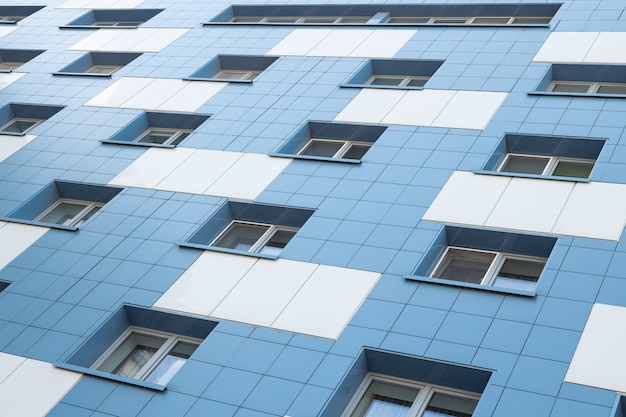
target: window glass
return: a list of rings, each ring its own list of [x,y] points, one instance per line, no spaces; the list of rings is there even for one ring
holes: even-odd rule
[[[407,387],[376,380],[373,380],[354,411],[350,417],[406,417],[419,392],[418,388]]]
[[[29,119],[15,118],[7,124],[0,129],[1,131],[15,133],[26,133],[30,129],[40,123],[40,120],[33,119]]]
[[[178,342],[173,349],[169,351],[166,355],[150,373],[145,380],[151,382],[162,385],[166,385],[167,383],[185,363],[198,346],[197,344],[186,342]]]
[[[413,77],[409,79],[409,80],[406,84],[407,86],[418,87],[423,87],[426,83],[428,81],[428,77],[424,77],[416,78],[418,77]]]
[[[436,392],[435,392],[431,398],[422,416],[423,417],[443,417],[447,416],[462,417],[471,417],[477,404],[477,400]]]
[[[311,139],[309,143],[304,147],[300,154],[304,155],[326,157],[332,157],[341,149],[345,142],[341,141],[321,140]]]
[[[15,62],[7,61],[3,61],[1,62],[0,63],[0,69],[3,70],[12,70],[16,69],[22,65],[24,63],[22,62]]]
[[[88,205],[83,203],[60,202],[55,207],[38,220],[43,222],[52,223],[63,225],[71,226],[74,220]]]
[[[360,160],[370,148],[372,144],[352,144],[349,148],[341,157],[347,159],[351,159]]]
[[[414,16],[416,17],[410,16],[407,16],[403,17],[393,17],[389,18],[388,23],[406,23],[421,24],[425,24],[429,22],[431,18],[429,17],[422,17]]]
[[[606,94],[626,94],[626,84],[601,84],[598,88],[597,92],[599,93]]]
[[[272,236],[259,252],[265,254],[275,255],[277,256],[286,245],[293,237],[297,231],[290,230],[286,230],[278,229]]]
[[[588,178],[594,165],[594,162],[578,161],[572,161],[565,160],[561,161],[558,161],[552,175],[559,176],[582,178]]]
[[[471,23],[476,24],[508,24],[511,18],[509,17],[477,17],[473,19]]]
[[[120,68],[119,66],[111,65],[93,65],[85,71],[86,73],[103,74],[111,74],[118,70]]]
[[[393,86],[398,86],[403,82],[404,78],[404,77],[379,76],[374,76],[369,82],[368,84],[372,85]]]
[[[485,276],[496,255],[492,253],[474,251],[462,249],[449,248],[433,276],[438,278],[447,279],[464,282],[480,284]]]
[[[266,225],[259,225],[235,222],[233,222],[222,235],[213,244],[213,246],[237,250],[244,251],[249,251],[259,240],[270,227]]]
[[[499,287],[532,291],[535,287],[537,281],[545,265],[545,261],[541,261],[506,258],[495,279],[493,285]]]
[[[162,144],[177,145],[190,134],[190,132],[172,129],[163,129],[153,128],[148,130],[145,134],[137,139],[137,142],[146,143]]]
[[[134,332],[98,367],[99,370],[131,378],[134,378],[137,374],[147,363],[163,344],[167,339],[162,337]]]
[[[565,83],[557,82],[553,84],[551,91],[556,92],[566,92],[583,93],[587,93],[591,84],[587,83]]]
[[[544,171],[550,159],[546,157],[535,157],[516,155],[508,155],[507,160],[499,171],[506,172],[534,174],[541,175]]]
[[[515,17],[513,21],[514,24],[549,24],[551,20],[551,17],[546,17],[537,16],[533,17]]]

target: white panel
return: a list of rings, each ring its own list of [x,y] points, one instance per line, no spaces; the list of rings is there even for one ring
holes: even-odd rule
[[[31,135],[20,136],[4,135],[0,135],[0,142],[2,145],[0,148],[0,162],[2,161],[20,149],[35,138],[37,136]]]
[[[626,392],[626,360],[624,360],[624,352],[626,352],[626,334],[623,330],[626,326],[626,308],[617,306],[595,304],[593,307],[566,375],[564,381],[620,392]]]
[[[158,109],[160,105],[183,88],[186,84],[185,81],[178,79],[153,79],[152,82],[136,94],[124,101],[121,105],[121,107],[129,108],[148,109]]]
[[[142,28],[138,30],[146,31],[147,35],[141,41],[141,42],[133,46],[133,51],[142,52],[158,52],[160,51],[175,41],[189,31],[189,29],[161,28],[155,29]]]
[[[599,34],[596,40],[588,53],[584,58],[584,62],[595,63],[613,63],[617,64],[626,63],[626,48],[622,47],[626,44],[626,33],[622,32],[604,32]]]
[[[307,53],[308,56],[336,56],[343,57],[350,56],[351,52],[359,46],[373,31],[369,30],[334,30]]]
[[[227,85],[227,83],[219,82],[185,82],[182,88],[158,106],[158,110],[186,111],[191,112],[195,111],[223,88]]]
[[[405,96],[400,99],[390,112],[382,119],[382,123],[387,124],[394,124],[424,126],[429,126],[435,119],[454,96],[456,92],[451,90],[411,90],[406,92]]]
[[[315,264],[280,259],[276,260],[260,259],[212,313],[213,317],[244,322],[264,326],[270,326],[316,268]]]
[[[458,91],[432,124],[432,126],[443,127],[473,129],[484,129],[495,113],[499,108],[507,96],[507,93],[467,91]]]
[[[0,242],[4,242],[0,246],[0,269],[4,268],[8,264],[41,237],[50,229],[45,227],[28,225],[16,223],[10,223],[0,222]]]
[[[82,374],[72,372],[56,368],[49,363],[27,359],[6,379],[0,385],[0,404],[2,404],[2,415],[14,417],[43,417],[69,391],[80,378]]]
[[[506,189],[486,222],[487,226],[511,229],[517,229],[542,232],[552,230],[563,207],[574,186],[575,182],[541,180],[526,178],[513,178]]]
[[[483,225],[509,183],[510,177],[487,175],[477,175],[470,172],[455,171],[442,189],[423,217],[426,220],[466,224]]]
[[[364,42],[351,52],[350,56],[357,57],[368,57],[391,58],[406,44],[417,31],[411,30],[374,30]]]
[[[185,148],[166,149],[156,148],[150,148],[146,152],[108,183],[112,184],[130,186],[145,188],[153,188],[171,172],[175,169],[193,153],[193,149]]]
[[[17,29],[19,27],[13,26],[14,27],[3,26],[5,27],[0,27],[0,38],[1,38],[7,35]]]
[[[619,240],[626,222],[626,185],[611,183],[577,183],[554,228],[554,233],[604,239]]]
[[[274,158],[260,154],[246,153],[234,164],[216,181],[206,190],[206,194],[253,200],[288,166],[291,160],[284,158]]]
[[[333,339],[337,338],[373,287],[381,275],[377,273],[354,270],[330,266],[320,265],[274,323],[272,327],[301,333],[312,334]]]
[[[87,106],[119,107],[126,101],[136,95],[142,90],[151,84],[156,79],[150,78],[141,78],[123,77],[102,92],[97,95],[86,103]]]
[[[97,51],[114,51],[137,52],[142,52],[140,45],[157,29],[136,28],[138,29],[118,30],[112,30],[116,35],[115,37],[97,47]],[[143,52],[150,52],[149,49]]]
[[[108,30],[104,29],[98,30],[69,48],[71,50],[106,51],[135,52],[158,52],[186,33],[189,29],[159,28],[136,28],[138,29],[118,30]]]
[[[575,63],[584,61],[584,59],[598,35],[598,32],[552,32],[535,57],[533,61],[564,62],[570,62]]]
[[[333,119],[336,121],[350,121],[370,123],[380,123],[387,114],[398,102],[406,93],[406,91],[400,90],[364,89],[357,94],[357,96]]]
[[[193,154],[154,187],[159,189],[200,194],[204,193],[207,188],[223,175],[225,171],[245,154],[240,153],[205,150],[195,150]]]
[[[161,297],[154,305],[157,307],[189,313],[208,316],[211,312],[228,294],[255,263],[258,258],[208,251],[203,253]]]
[[[296,29],[288,35],[268,52],[266,55],[274,55],[278,56],[283,55],[305,55],[328,35],[332,32],[331,30],[319,29]]]
[[[6,380],[19,366],[23,364],[26,358],[1,352],[0,353],[0,387],[2,382]]]
[[[69,48],[69,50],[84,50],[88,51],[97,50],[107,43],[115,39],[119,36],[118,30],[97,30],[86,37]]]
[[[0,89],[2,89],[6,87],[19,79],[25,75],[25,73],[20,73],[12,72],[10,73],[0,73]]]
[[[74,0],[70,0],[56,7],[57,8],[74,8],[97,9],[108,9],[131,8],[135,8],[140,5],[145,1],[143,0]]]

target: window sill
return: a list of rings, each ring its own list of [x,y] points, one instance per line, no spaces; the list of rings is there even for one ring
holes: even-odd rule
[[[101,140],[100,142],[104,144],[108,144],[128,146],[134,146],[145,147],[152,148],[150,147],[167,148],[172,149],[178,147],[175,145],[162,144],[152,143],[136,142],[132,141],[114,140]]]
[[[563,92],[536,91],[531,92],[526,93],[532,96],[550,96],[573,97],[601,98],[619,98],[621,99],[626,98],[626,94],[609,94],[587,93]]]
[[[14,70],[6,69],[0,69],[0,73],[12,73],[13,71]]]
[[[274,260],[278,259],[278,256],[274,255],[270,255],[253,252],[242,251],[231,249],[216,247],[207,245],[197,244],[186,242],[176,242],[180,247],[212,251],[247,256],[256,258],[260,258]]]
[[[450,280],[444,279],[412,275],[407,275],[403,277],[407,280],[440,284],[458,287],[468,288],[504,294],[516,295],[528,297],[532,297],[536,296],[536,291],[528,291],[496,287]]]
[[[0,24],[6,25],[17,24],[17,21],[11,21],[7,20],[5,21],[0,21]]]
[[[342,84],[338,86],[341,88],[357,88],[380,89],[403,90],[424,90],[424,87],[412,86],[386,86],[366,84]]]
[[[136,29],[140,26],[104,26],[82,25],[65,25],[63,26],[59,26],[59,29],[91,29],[95,30],[100,29],[113,29],[117,30],[126,29]]]
[[[0,135],[15,136],[25,136],[26,134],[22,132],[16,132],[0,131]]]
[[[476,24],[454,23],[383,23],[304,23],[282,22],[219,22],[206,22],[201,25],[206,26],[232,26],[250,25],[259,26],[292,26],[315,27],[330,27],[334,26],[341,27],[468,27],[491,28],[505,28],[509,27],[516,28],[550,28],[550,24]]]
[[[339,158],[335,158],[316,156],[312,156],[293,154],[274,153],[270,153],[268,156],[275,157],[304,160],[308,160],[326,162],[342,163],[353,164],[360,164],[362,160]]]
[[[56,76],[81,76],[85,77],[106,78],[111,78],[111,74],[86,73],[82,73],[78,72],[79,73],[69,72],[56,72],[51,75]]]
[[[54,223],[41,222],[37,221],[22,219],[7,217],[0,217],[0,221],[5,221],[15,223],[45,227],[54,229],[70,231],[78,231],[79,229],[78,227],[61,225]]]
[[[80,366],[59,362],[54,362],[53,366],[59,368],[77,372],[101,378],[115,381],[127,384],[146,388],[157,391],[163,391],[167,388],[165,386],[148,382],[125,377]]]
[[[245,80],[231,79],[213,78],[191,77],[186,77],[188,78],[183,78],[183,81],[199,81],[220,82],[234,83],[245,84],[252,84],[254,80]]]
[[[529,178],[536,179],[552,180],[557,181],[576,182],[587,183],[592,182],[587,178],[570,177],[558,176],[547,176],[532,174],[516,173],[506,172],[488,171],[480,170],[478,171],[474,171],[475,174],[482,175],[502,176],[509,177]]]

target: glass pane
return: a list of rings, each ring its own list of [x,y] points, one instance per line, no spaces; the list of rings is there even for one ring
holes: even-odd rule
[[[594,162],[567,161],[559,161],[552,175],[559,176],[582,178],[588,178],[594,165]]]
[[[147,143],[165,144],[169,139],[177,133],[176,131],[168,130],[151,129],[150,131],[139,139],[138,142]]]
[[[166,340],[166,338],[152,335],[137,333],[135,332],[130,335],[105,361],[98,369],[102,371],[133,378],[158,350]]]
[[[541,175],[549,161],[549,158],[536,157],[509,155],[504,165],[499,171],[503,172],[524,173]]]
[[[121,67],[117,66],[99,65],[95,65],[91,67],[85,72],[89,73],[100,74],[111,74],[115,72],[115,71]]]
[[[626,94],[626,84],[607,84],[605,85],[600,85],[598,89],[598,93],[609,94]]]
[[[433,22],[434,23],[442,24],[443,23],[458,24],[462,24],[464,23],[469,19],[464,17],[465,18],[435,18]]]
[[[189,136],[191,132],[181,132],[176,138],[169,143],[171,145],[177,145],[182,142],[185,138]]]
[[[40,121],[36,120],[13,119],[13,120],[3,127],[2,131],[6,132],[19,133],[24,133],[35,125]]]
[[[489,253],[478,252],[460,249],[449,249],[440,265],[433,275],[433,277],[471,283],[480,284],[495,257],[495,254]]]
[[[226,248],[243,251],[249,251],[269,228],[269,226],[240,223],[232,223],[227,230],[212,246]]]
[[[293,23],[297,22],[300,18],[301,17],[268,17],[265,22],[282,23]]]
[[[44,216],[39,219],[39,221],[44,222],[53,223],[67,226],[71,225],[76,216],[88,205],[86,204],[65,202],[61,202],[49,212]]]
[[[554,83],[551,91],[556,92],[568,92],[583,93],[587,93],[591,84],[587,83],[562,83],[558,82]]]
[[[466,417],[471,417],[477,404],[477,400],[464,398],[446,394],[438,393],[434,393],[430,400],[422,417],[436,417],[443,416]]]
[[[86,221],[92,217],[101,207],[99,206],[95,206],[90,209],[84,214],[74,221],[73,227],[74,226],[78,227],[80,226]]]
[[[545,261],[536,261],[517,259],[506,259],[493,283],[493,286],[530,291],[534,290],[537,281],[545,265]]]
[[[259,253],[271,255],[278,255],[281,251],[293,237],[297,231],[285,230],[277,230],[259,252]]]
[[[417,388],[403,386],[375,380],[370,385],[364,394],[354,411],[351,417],[406,417],[419,391]]]
[[[12,70],[16,69],[22,65],[24,63],[20,62],[16,62],[4,61],[5,62],[0,62],[0,69],[5,70]]]
[[[222,70],[216,74],[215,78],[224,79],[230,79],[243,80],[247,79],[248,73],[248,71],[225,70]]]
[[[231,20],[233,22],[247,22],[252,23],[259,22],[264,18],[261,16],[254,16],[246,17],[248,16],[244,16],[240,17],[236,17]]]
[[[476,24],[507,24],[511,18],[507,17],[477,17],[473,19],[471,23]]]
[[[429,22],[430,21],[430,17],[410,17],[406,16],[408,17],[392,17],[388,19],[387,23],[413,23],[424,24]]]
[[[305,17],[303,20],[304,23],[333,23],[339,18],[337,17]]]
[[[152,371],[145,380],[151,382],[162,385],[166,385],[167,383],[185,363],[198,346],[196,344],[184,342],[178,342],[175,346]]]
[[[342,17],[340,20],[341,23],[367,23],[370,19],[372,17],[364,16],[350,16],[346,17]]]
[[[538,16],[534,17],[518,17],[514,18],[513,23],[514,24],[546,24],[550,23],[551,19],[551,17],[545,17]]]
[[[333,157],[346,142],[341,141],[319,140],[312,139],[299,154],[303,155],[314,156],[329,157]]]
[[[394,86],[398,86],[404,81],[404,77],[392,77],[374,76],[369,82],[370,85]]]
[[[370,148],[372,145],[354,144],[349,147],[349,148],[344,154],[341,158],[349,159],[360,160]]]
[[[423,87],[426,83],[429,80],[426,78],[410,78],[407,84],[406,83],[407,86],[418,87]]]

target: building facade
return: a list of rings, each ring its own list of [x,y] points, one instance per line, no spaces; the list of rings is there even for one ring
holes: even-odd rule
[[[626,133],[626,7],[622,0],[361,2],[350,0],[322,2],[159,0],[13,0],[0,4],[0,416],[10,417],[435,417],[624,417],[626,384]]]

